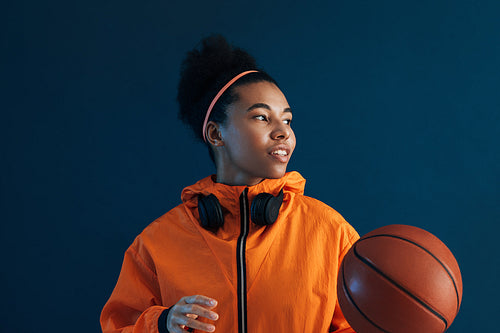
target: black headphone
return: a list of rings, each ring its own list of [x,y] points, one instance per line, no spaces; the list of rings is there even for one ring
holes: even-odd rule
[[[264,226],[273,224],[277,219],[283,200],[283,188],[276,197],[268,193],[259,193],[253,200],[251,206],[251,218],[254,223],[258,225]],[[201,227],[214,232],[224,224],[224,219],[221,205],[218,199],[213,193],[207,196],[200,195],[198,198],[198,209]]]

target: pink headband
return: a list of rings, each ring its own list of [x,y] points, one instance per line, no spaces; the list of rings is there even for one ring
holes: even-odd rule
[[[214,106],[218,100],[227,89],[235,82],[240,78],[250,73],[255,72],[259,72],[255,70],[250,70],[241,73],[228,82],[217,94],[212,101],[207,111],[203,125],[202,132],[203,138],[205,142],[207,142],[205,133],[207,124],[211,113]]]

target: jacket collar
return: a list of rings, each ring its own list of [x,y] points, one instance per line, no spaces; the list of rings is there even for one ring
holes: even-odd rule
[[[276,196],[282,188],[286,194],[286,192],[291,192],[297,194],[303,194],[306,180],[296,171],[286,173],[281,179],[266,179],[258,184],[251,186],[234,186],[218,183],[214,181],[215,175],[204,178],[194,184],[183,189],[181,196],[182,201],[186,204],[190,203],[201,194],[204,195],[214,194],[220,200],[222,205],[224,205],[223,201],[229,200],[233,202],[238,199],[245,188],[248,188],[248,196],[250,200],[260,193],[269,193]]]

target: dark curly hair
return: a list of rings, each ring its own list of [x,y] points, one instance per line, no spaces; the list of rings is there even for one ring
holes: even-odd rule
[[[278,86],[275,80],[266,73],[257,67],[255,59],[245,51],[232,45],[221,35],[212,35],[201,40],[201,46],[188,52],[181,66],[181,73],[178,88],[177,100],[180,107],[178,117],[191,128],[198,139],[203,141],[202,127],[207,110],[212,100],[222,87],[234,77],[247,70],[258,70],[258,72],[247,74],[238,80],[218,99],[208,120],[224,125],[227,118],[226,110],[227,106],[236,101],[239,97],[234,92],[234,88],[243,85],[256,82],[268,81]],[[213,162],[214,158],[211,147],[207,144],[210,156]]]

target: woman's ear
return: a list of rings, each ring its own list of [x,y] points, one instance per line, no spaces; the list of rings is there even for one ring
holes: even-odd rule
[[[216,123],[212,121],[207,122],[206,131],[206,138],[208,143],[213,146],[218,147],[223,146],[224,144],[221,133],[219,124]]]

